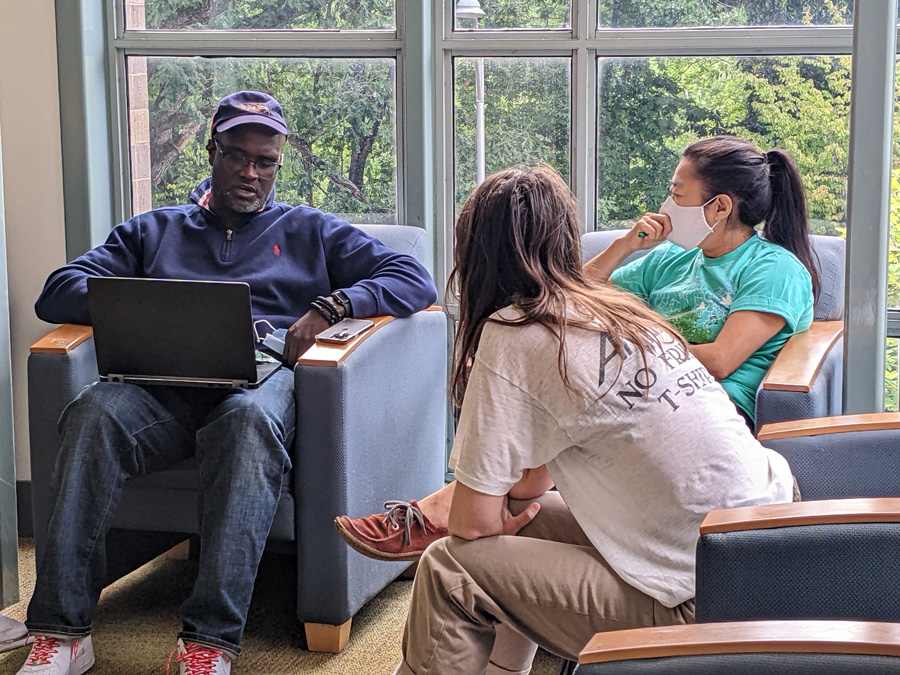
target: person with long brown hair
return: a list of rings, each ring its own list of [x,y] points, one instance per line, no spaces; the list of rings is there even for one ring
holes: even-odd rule
[[[634,293],[675,327],[690,345],[691,352],[722,385],[751,429],[754,425],[755,392],[773,360],[790,336],[808,329],[813,317],[813,299],[819,284],[808,232],[806,202],[801,178],[789,155],[783,150],[760,151],[747,141],[727,135],[696,141],[686,149],[671,181],[670,196],[659,211],[644,214],[631,229],[583,267],[584,276],[596,281],[609,281],[616,287]],[[386,502],[387,512],[353,519],[343,515],[336,519],[336,529],[349,544],[367,556],[385,560],[416,560],[430,542],[447,534],[447,521],[456,481],[421,500]],[[485,251],[477,268],[466,271],[485,285],[492,266],[504,265],[516,247],[504,245],[500,250]],[[462,322],[458,338],[468,359],[477,334],[464,334],[479,322]],[[458,404],[466,370],[457,360],[453,391]],[[629,264],[619,266],[634,251],[654,249]],[[761,237],[754,230],[762,223]]]
[[[793,479],[785,459],[756,441],[722,388],[692,354],[682,335],[634,296],[587,277],[582,270],[580,232],[574,199],[560,176],[551,169],[506,170],[490,176],[468,200],[458,219],[451,286],[460,299],[451,389],[461,410],[452,459],[458,480],[448,518],[450,535],[432,543],[420,559],[403,640],[403,659],[396,674],[528,673],[532,651],[514,665],[491,657],[508,635],[524,636],[556,654],[572,659],[595,631],[691,621],[693,617],[694,551],[699,523],[712,508],[791,501]]]

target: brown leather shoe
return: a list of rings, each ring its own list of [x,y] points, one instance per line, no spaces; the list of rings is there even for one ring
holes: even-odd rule
[[[388,561],[415,561],[433,541],[448,535],[447,529],[437,527],[426,518],[419,508],[415,499],[409,502],[399,501],[388,501],[383,506],[388,512],[351,520],[348,516],[339,516],[334,520],[335,529],[350,546],[359,552],[373,559]]]

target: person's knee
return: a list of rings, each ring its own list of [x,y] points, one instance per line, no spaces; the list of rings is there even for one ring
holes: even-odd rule
[[[68,430],[79,434],[99,426],[107,425],[111,428],[123,427],[126,420],[134,416],[143,403],[142,391],[132,385],[106,382],[97,382],[86,387],[65,407],[58,422],[58,432],[64,436]]]
[[[103,382],[96,382],[85,387],[68,405],[64,411],[63,418],[75,415],[114,416],[123,405],[134,405],[136,396],[132,386],[119,383]]]
[[[256,472],[263,466],[270,480],[280,480],[281,475],[291,468],[289,449],[293,439],[293,410],[287,419],[282,419],[269,408],[243,397],[237,398],[216,410],[213,417],[197,434],[197,448],[206,471],[223,469]],[[213,457],[212,464],[207,461]]]
[[[294,433],[296,409],[292,380],[285,379],[280,370],[256,390],[242,390],[224,398],[210,414],[209,427],[223,427],[231,433],[240,433],[252,430],[256,434],[272,433],[286,444]]]

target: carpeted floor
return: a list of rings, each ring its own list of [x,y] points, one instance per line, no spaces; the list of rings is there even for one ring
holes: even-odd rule
[[[243,654],[234,664],[233,675],[390,675],[400,657],[401,634],[406,614],[411,581],[395,581],[354,617],[349,645],[338,655],[330,655],[306,652],[302,628],[294,616],[295,575],[289,558],[275,556],[265,558],[260,569],[243,642]],[[178,606],[189,590],[197,567],[192,561],[160,558],[104,590],[95,613],[93,634],[96,663],[89,675],[136,675],[165,673],[165,664],[180,626],[176,615]],[[23,620],[34,582],[34,543],[23,538],[20,542],[20,585],[22,601],[5,610],[4,614]],[[0,654],[0,675],[14,675],[26,657],[27,648]],[[539,651],[531,675],[554,675],[559,659]]]

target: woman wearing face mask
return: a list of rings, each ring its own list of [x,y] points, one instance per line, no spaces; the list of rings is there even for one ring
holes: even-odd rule
[[[761,153],[750,142],[726,135],[694,142],[685,151],[671,181],[671,194],[658,213],[646,213],[629,232],[585,265],[585,273],[594,280],[609,280],[617,287],[638,295],[672,324],[689,342],[691,351],[724,388],[752,428],[756,391],[770,364],[792,334],[808,330],[813,318],[813,301],[819,285],[808,234],[805,198],[801,178],[789,155],[781,149]],[[633,251],[655,249],[627,266],[618,267]],[[765,223],[759,237],[754,229],[761,222]]]

